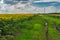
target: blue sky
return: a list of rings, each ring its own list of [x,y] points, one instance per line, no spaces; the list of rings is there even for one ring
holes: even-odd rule
[[[52,6],[56,6],[54,7],[60,6],[60,2],[33,2],[32,5],[34,6],[41,7]]]
[[[1,0],[0,3],[0,13],[60,13],[60,10],[59,12],[60,8],[60,0]]]

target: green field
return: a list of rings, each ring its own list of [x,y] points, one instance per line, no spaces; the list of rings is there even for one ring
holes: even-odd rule
[[[0,18],[0,40],[60,40],[60,16],[51,16],[47,15],[43,16],[40,16],[36,14],[37,15],[26,17],[19,17],[16,19],[17,18],[13,18],[9,20],[1,20]]]

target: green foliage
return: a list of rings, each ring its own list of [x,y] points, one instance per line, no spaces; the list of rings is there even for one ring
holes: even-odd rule
[[[1,34],[1,37],[0,40],[6,40],[7,39],[7,40],[12,40],[13,39],[13,40],[46,40],[46,34],[45,33],[46,33],[46,26],[45,26],[46,21],[48,24],[47,26],[48,26],[48,32],[49,34],[48,35],[49,35],[49,40],[60,40],[59,38],[60,38],[60,35],[59,35],[60,33],[55,29],[53,24],[56,24],[57,27],[60,28],[60,19],[59,19],[60,17],[56,17],[56,16],[55,17],[52,17],[52,16],[39,16],[39,14],[35,14],[34,16],[31,16],[26,18],[25,17],[18,17],[18,19],[14,19],[13,17],[11,20],[2,20],[0,21],[0,30],[2,31],[0,33]],[[16,33],[20,35],[16,35],[16,36],[14,34],[16,34]],[[17,32],[18,32],[18,33]],[[15,36],[15,37],[14,37]]]

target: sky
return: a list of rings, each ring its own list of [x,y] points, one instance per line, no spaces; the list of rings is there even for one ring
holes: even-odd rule
[[[11,13],[15,14],[16,13],[60,13],[59,9],[60,11],[60,0],[0,0],[0,14],[3,13],[9,13],[7,14]]]
[[[60,0],[40,0],[43,1],[47,2],[54,1],[58,1],[59,3]]]

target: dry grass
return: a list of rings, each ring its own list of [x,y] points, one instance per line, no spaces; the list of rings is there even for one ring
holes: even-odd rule
[[[22,17],[29,17],[35,15],[33,14],[0,14],[0,21],[2,19],[6,20],[7,19],[15,18]],[[47,15],[52,16],[60,16],[60,14],[38,14],[39,16],[43,16]]]

